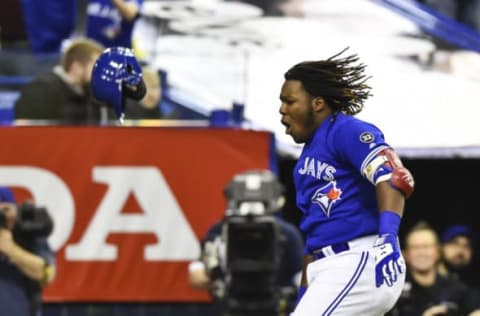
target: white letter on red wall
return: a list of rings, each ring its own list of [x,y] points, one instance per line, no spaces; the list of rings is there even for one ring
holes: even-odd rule
[[[155,244],[146,246],[144,250],[144,259],[150,261],[167,261],[190,260],[198,258],[200,250],[198,241],[161,172],[156,167],[128,167],[95,167],[93,171],[93,178],[95,182],[107,184],[108,189],[79,243],[67,246],[66,253],[67,260],[95,260],[112,261],[117,258],[117,245],[106,243],[109,233],[154,233],[159,241]],[[144,214],[122,214],[121,212],[131,192],[135,196]]]

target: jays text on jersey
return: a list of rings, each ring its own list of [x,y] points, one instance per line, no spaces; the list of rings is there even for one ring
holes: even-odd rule
[[[340,113],[336,115],[331,115],[315,132],[310,140],[306,142],[301,155],[294,170],[294,179],[297,190],[297,204],[304,214],[300,226],[306,237],[306,253],[310,253],[314,250],[329,245],[349,241],[362,236],[376,234],[378,230],[378,210],[374,185],[368,181],[368,166],[380,151],[391,147],[385,142],[383,134],[377,127],[352,116]]]

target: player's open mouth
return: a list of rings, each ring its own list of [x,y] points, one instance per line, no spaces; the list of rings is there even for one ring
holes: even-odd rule
[[[281,122],[283,126],[284,124],[285,128],[285,132],[286,134],[290,134],[291,129],[290,124],[289,124],[286,122],[282,120]]]

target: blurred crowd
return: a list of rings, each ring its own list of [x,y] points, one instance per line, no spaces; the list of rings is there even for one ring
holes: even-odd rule
[[[171,113],[159,89],[166,87],[166,82],[161,83],[160,76],[162,70],[153,65],[153,61],[135,47],[143,47],[133,35],[137,23],[143,19],[142,10],[144,4],[151,0],[57,0],[33,1],[5,0],[2,5],[10,9],[0,12],[0,42],[4,48],[0,52],[0,74],[18,77],[33,77],[33,82],[25,87],[23,81],[10,84],[16,80],[8,80],[0,85],[1,90],[20,90],[21,96],[15,105],[14,119],[56,120],[63,123],[94,123],[105,122],[112,119],[111,112],[94,102],[89,94],[89,75],[95,55],[90,55],[90,63],[71,52],[77,51],[77,42],[89,42],[97,46],[97,52],[109,47],[118,46],[133,48],[138,57],[146,68],[150,69],[148,77],[150,87],[154,92],[135,105],[130,104],[126,119],[145,119],[182,118],[177,112]],[[478,67],[480,63],[477,53],[464,50],[442,38],[430,36],[437,49],[427,56],[416,56],[415,59],[425,66],[470,78],[478,79]],[[421,4],[427,6],[436,12],[477,32],[480,28],[480,1],[476,0],[449,1],[417,0]],[[304,14],[302,6],[307,0],[226,0],[241,2],[261,8],[264,16],[291,16],[298,17]],[[38,112],[38,106],[24,106],[38,96],[42,100],[49,100],[50,108]],[[61,96],[54,100],[51,96],[53,92]],[[151,70],[158,71],[159,75],[153,75]],[[59,108],[63,103],[65,108]]]
[[[451,225],[440,236],[432,225],[425,221],[421,221],[410,227],[403,240],[403,251],[407,266],[407,279],[401,295],[395,306],[388,314],[389,316],[412,315],[421,315],[425,316],[432,315],[480,315],[480,288],[478,282],[472,282],[471,274],[476,265],[473,261],[474,250],[479,237],[466,225]]]
[[[35,1],[11,1],[13,11],[9,13],[6,26],[2,25],[4,48],[3,61],[0,72],[17,76],[30,76],[32,80],[13,87],[6,83],[6,89],[19,91],[19,96],[15,101],[13,107],[13,119],[35,121],[45,124],[106,124],[116,118],[111,108],[98,102],[93,98],[90,87],[92,69],[96,60],[106,48],[118,46],[132,48],[132,34],[135,23],[139,19],[142,0],[49,1],[40,3]],[[126,106],[126,120],[171,118],[175,115],[168,115],[162,111],[162,87],[160,70],[152,67],[150,61],[142,60],[145,84],[148,88],[145,97],[137,102],[130,101]]]

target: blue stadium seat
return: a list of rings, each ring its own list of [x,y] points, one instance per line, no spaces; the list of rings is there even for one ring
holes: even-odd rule
[[[19,96],[21,94],[17,91],[0,91],[0,125],[10,125],[13,123],[14,119],[14,112],[13,107],[14,103]]]

